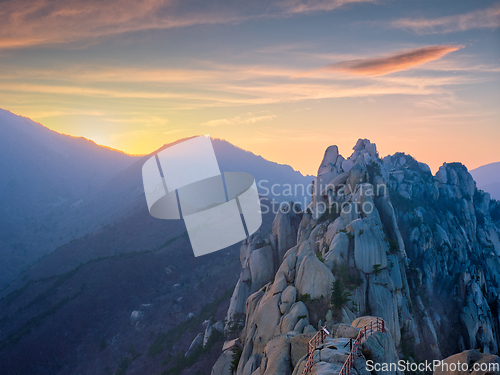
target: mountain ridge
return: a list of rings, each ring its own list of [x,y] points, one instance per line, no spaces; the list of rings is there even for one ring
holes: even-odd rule
[[[500,200],[500,162],[494,162],[482,166],[472,170],[470,172],[477,184],[478,188],[490,193],[491,197],[497,200]]]
[[[45,254],[52,251],[73,239],[78,238],[124,217],[138,206],[146,204],[143,195],[141,171],[143,162],[153,154],[182,140],[172,142],[145,156],[131,156],[121,151],[101,146],[86,138],[69,136],[54,131],[26,117],[22,117],[5,110],[0,110],[0,168],[4,177],[0,183],[0,288],[15,279],[20,272]],[[251,174],[258,180],[264,179],[281,185],[285,182],[307,184],[311,177],[302,175],[289,166],[276,163],[219,139],[213,139],[213,145],[222,171],[243,171]]]

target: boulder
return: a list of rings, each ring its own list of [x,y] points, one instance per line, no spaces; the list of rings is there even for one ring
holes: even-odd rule
[[[310,373],[312,375],[325,375],[338,374],[340,371],[342,367],[341,365],[323,362],[318,362],[313,365],[313,366]]]
[[[362,164],[356,164],[350,169],[346,184],[347,192],[352,193],[357,189],[357,185],[368,181],[368,173],[366,167]]]
[[[356,319],[352,322],[352,326],[356,328],[362,328],[365,326],[370,325],[370,323],[371,323],[375,324],[377,320],[377,317],[373,316],[363,316]]]
[[[383,333],[378,331],[369,336],[362,344],[362,352],[366,360],[372,360],[376,363],[397,363],[399,359],[395,346],[389,331]],[[374,371],[373,375],[386,375],[388,372],[378,371],[380,372]],[[391,374],[399,373],[397,372],[389,372]]]
[[[319,175],[323,174],[332,170],[336,163],[337,159],[339,155],[338,147],[335,145],[331,146],[329,146],[325,151],[324,156],[317,173]]]
[[[224,342],[223,346],[222,351],[225,351],[234,347],[240,347],[241,349],[241,342],[239,338],[237,338],[232,340]]]
[[[218,321],[213,325],[213,329],[214,329],[220,332],[224,332],[224,326],[222,321]]]
[[[248,283],[244,282],[240,279],[237,283],[232,295],[229,307],[226,316],[226,329],[229,329],[232,324],[237,323],[233,321],[238,317],[236,316],[242,316],[245,312],[246,301],[250,294],[250,287]]]
[[[281,296],[281,299],[280,310],[282,314],[286,314],[288,313],[291,306],[296,300],[296,296],[297,292],[295,287],[291,285],[290,285],[286,287]]]
[[[297,255],[298,249],[296,245],[286,252],[283,261],[280,266],[278,271],[281,271],[285,276],[286,280],[290,283],[294,281],[296,272],[295,267],[296,267]]]
[[[241,373],[241,375],[252,375],[252,373],[256,371],[259,367],[261,362],[261,356],[258,354],[253,354],[249,359],[245,365]],[[260,371],[259,374],[260,375]]]
[[[348,178],[348,173],[344,172],[345,173],[341,173],[331,180],[324,188],[321,194],[323,195],[327,195],[327,191],[330,190],[335,194],[332,195],[336,195],[336,190],[344,186]]]
[[[302,333],[305,334],[314,333],[314,334],[318,331],[311,325],[309,325],[305,327]]]
[[[280,329],[282,333],[286,333],[294,330],[295,327],[298,321],[304,317],[308,320],[309,317],[307,307],[300,301],[293,304],[291,308],[289,313],[283,317],[280,325]],[[307,324],[303,326],[305,327],[307,325]]]
[[[331,323],[333,319],[333,314],[331,310],[328,310],[326,316],[325,315],[325,320],[327,323]]]
[[[295,227],[296,215],[293,209],[289,209],[286,213],[281,207],[273,222],[272,232],[275,239],[277,255],[277,264],[280,264],[286,252],[291,248],[297,244],[297,228]]]
[[[264,291],[260,290],[255,293],[249,296],[246,303],[246,314],[245,325],[243,333],[242,341],[245,341],[247,337],[247,333],[253,328],[255,317],[255,313],[264,295]]]
[[[381,228],[371,225],[370,221],[363,219],[357,219],[349,224],[347,227],[348,230],[354,233],[355,237],[354,256],[356,267],[365,274],[369,274],[385,268],[387,267],[387,255],[389,248],[387,244],[383,238],[384,234]]]
[[[339,365],[342,367],[344,363],[347,359],[348,358],[348,354],[341,352],[338,350],[330,348],[327,347],[320,350],[320,361]]]
[[[305,356],[301,358],[300,358],[298,363],[297,364],[294,368],[292,375],[301,375],[303,374],[307,359],[307,357]]]
[[[342,162],[342,168],[344,171],[345,172],[349,172],[351,170],[355,163],[354,161],[350,159],[347,159]]]
[[[275,279],[271,287],[271,293],[274,295],[283,292],[287,286],[287,281],[283,272],[279,271],[276,274]]]
[[[250,255],[250,266],[252,283],[250,292],[253,293],[261,288],[272,279],[274,275],[274,271],[273,252],[271,246],[267,245],[259,249],[254,250]]]
[[[349,239],[346,233],[342,232],[335,235],[330,245],[329,251],[324,255],[325,261],[324,263],[330,270],[333,269],[334,265],[344,264],[348,264],[348,259]]]
[[[204,337],[203,333],[199,333],[193,340],[189,347],[188,351],[185,353],[185,357],[187,358],[193,354],[194,350],[198,347],[203,344],[203,337]]]
[[[269,298],[261,305],[257,309],[255,313],[255,323],[257,328],[254,339],[254,350],[258,353],[262,353],[266,344],[273,336],[275,329],[279,323],[281,315],[279,305],[280,295],[276,295]]]
[[[231,370],[230,370],[232,359],[233,351],[231,350],[227,350],[220,356],[214,365],[211,372],[211,375],[233,375]]]
[[[335,331],[335,337],[338,338],[344,338],[355,339],[359,333],[359,329],[354,327],[351,325],[340,323],[337,327]]]
[[[297,323],[294,328],[293,331],[298,333],[302,333],[304,328],[309,325],[309,322],[307,318],[301,318]]]
[[[205,332],[203,339],[203,346],[206,346],[208,342],[214,331],[224,332],[224,325],[221,320],[212,325],[211,326],[211,322],[209,321],[206,327]]]
[[[286,335],[281,335],[274,338],[270,341],[267,344],[264,351],[264,354],[267,360],[267,365],[263,374],[264,375],[291,375],[292,371],[290,353],[290,338]]]
[[[313,254],[306,255],[299,266],[296,278],[296,287],[299,295],[309,294],[312,299],[324,298],[331,299],[332,285],[334,278],[330,270],[326,267],[324,263],[320,262],[317,256]]]
[[[350,309],[346,307],[342,307],[342,317],[343,323],[350,325],[356,318]]]
[[[299,360],[303,357],[307,355],[308,349],[308,343],[316,333],[315,331],[313,332],[305,333],[295,336],[290,339],[291,347],[291,363],[293,367],[296,367]]]

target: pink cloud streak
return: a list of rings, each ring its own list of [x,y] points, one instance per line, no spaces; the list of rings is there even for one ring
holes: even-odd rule
[[[379,76],[401,71],[405,71],[424,64],[428,62],[440,59],[447,54],[458,50],[461,46],[444,45],[442,46],[430,46],[397,52],[387,56],[352,60],[331,64],[319,69],[319,71],[327,71],[349,73],[349,74],[371,76]]]

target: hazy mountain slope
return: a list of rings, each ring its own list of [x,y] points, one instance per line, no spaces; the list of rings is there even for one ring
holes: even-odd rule
[[[272,196],[273,199],[279,202],[288,202],[292,200],[296,202],[300,202],[304,206],[304,196],[310,201],[310,193],[307,189],[313,181],[314,176],[303,176],[300,172],[296,171],[290,166],[276,163],[267,160],[250,152],[237,147],[226,141],[218,139],[213,139],[212,141],[219,164],[222,171],[240,171],[252,174],[257,182],[260,194]],[[287,186],[282,186],[289,183],[292,187],[292,196],[287,195]],[[271,193],[272,185],[276,185],[274,191],[276,194]]]
[[[163,361],[171,355],[161,344],[160,354],[154,358],[146,355],[150,347],[163,337],[160,332],[165,332],[183,321],[189,312],[198,312],[209,301],[217,304],[203,311],[207,315],[214,307],[220,312],[211,314],[222,320],[230,295],[223,294],[237,280],[238,254],[233,251],[240,245],[200,258],[195,258],[186,237],[183,221],[154,220],[148,213],[143,190],[141,172],[143,163],[149,156],[137,158],[99,185],[95,184],[85,192],[69,186],[62,177],[60,195],[69,190],[68,196],[83,195],[71,209],[71,216],[56,216],[53,220],[74,235],[85,229],[91,232],[62,246],[45,255],[0,293],[0,367],[13,374],[96,373],[108,374],[123,367],[130,360],[128,373],[154,373],[178,363],[179,356]],[[310,179],[286,166],[275,164],[221,140],[214,140],[214,148],[222,171],[243,171],[278,184],[308,184]],[[180,335],[172,350],[183,354],[192,339],[191,334],[204,329],[196,318],[189,328],[179,326]],[[262,231],[270,234],[273,214],[264,215]],[[204,353],[199,362],[207,365],[200,369],[209,369],[213,363],[210,352]],[[130,325],[132,310],[140,311],[142,317],[138,326]],[[73,227],[64,218],[78,218]],[[48,237],[58,232],[49,229],[45,232]],[[60,176],[54,175],[53,181],[57,182]]]
[[[139,158],[131,165],[116,175],[100,187],[94,190],[89,194],[89,198],[75,209],[81,221],[90,223],[89,228],[95,231],[107,224],[143,213],[146,208],[146,204],[142,182],[142,165],[151,156],[145,156]],[[226,141],[214,140],[213,145],[222,172],[227,171],[238,171],[250,173],[255,177],[256,181],[265,180],[280,186],[274,191],[281,191],[284,184],[294,185],[299,184],[306,186],[310,183],[309,177],[305,177],[288,166],[275,163],[266,160],[261,157],[234,146]],[[28,278],[52,276],[56,273],[66,272],[81,263],[100,256],[110,255],[117,251],[122,252],[135,250],[121,244],[111,243],[105,237],[103,241],[109,242],[109,247],[99,246],[99,250],[93,249],[88,249],[71,253],[60,249],[56,250],[60,254],[57,258],[46,257],[37,262],[28,272],[25,276],[17,280],[4,293],[13,290],[22,286]],[[277,200],[299,200],[301,197],[276,196]],[[121,240],[126,243],[130,241],[131,231]],[[161,225],[169,226],[178,224],[171,224],[166,221]],[[170,147],[171,143],[160,148]],[[162,220],[152,219],[161,222]]]
[[[500,200],[500,162],[497,162],[485,165],[478,168],[470,171],[470,173],[473,177],[476,182],[478,188],[486,192],[490,193],[491,197],[497,200]]]
[[[94,191],[88,202],[81,205],[82,217],[93,221],[95,229],[102,225],[123,217],[139,207],[146,206],[142,181],[142,165],[152,154],[139,158],[130,166],[117,174],[102,186]],[[308,186],[312,180],[312,176],[304,176],[299,172],[293,170],[290,166],[274,163],[250,152],[233,145],[226,141],[213,138],[212,142],[221,172],[235,171],[246,172],[254,176],[256,182],[263,181],[261,185],[266,188],[270,188],[273,184],[277,185],[275,191],[277,195],[269,194],[268,196],[279,202],[292,200],[304,202],[304,199],[311,198],[299,195],[289,196],[282,195],[283,190],[287,188],[284,184]],[[165,145],[153,153],[155,153],[184,140],[184,139]],[[259,188],[259,194],[264,195],[271,192]]]
[[[182,221],[157,220],[151,217],[145,205],[131,215],[96,232],[71,242],[48,255],[24,275],[23,281],[30,280],[27,284],[0,299],[0,368],[11,374],[110,374],[116,371],[125,358],[134,357],[133,364],[127,374],[159,373],[171,363],[175,363],[175,358],[162,363],[169,354],[162,343],[157,355],[148,355],[149,348],[167,331],[185,320],[188,313],[202,313],[200,321],[194,320],[180,330],[180,337],[174,341],[173,354],[180,350],[183,354],[196,334],[203,329],[201,322],[215,313],[203,306],[215,301],[214,309],[220,304],[226,308],[230,295],[224,292],[232,287],[238,276],[239,244],[224,250],[198,258],[194,257]],[[272,213],[263,216],[263,230],[271,230]],[[140,311],[141,319],[131,322],[131,312]],[[223,307],[216,317],[223,319]]]
[[[92,221],[79,218],[78,206],[87,200],[92,192],[118,172],[131,164],[135,159],[126,154],[99,146],[89,140],[62,135],[28,119],[4,110],[0,110],[0,195],[0,286],[15,277],[21,268],[25,267],[41,255],[77,236],[86,232]]]
[[[128,216],[139,207],[145,206],[141,172],[143,163],[150,156],[134,157],[103,147],[83,138],[75,138],[52,131],[37,123],[4,110],[0,110],[0,187],[0,288],[11,281],[37,259],[65,243]],[[311,178],[303,176],[288,166],[271,162],[222,140],[212,140],[221,171],[239,171],[251,173],[256,179],[270,181],[266,186],[289,184],[309,185]],[[303,200],[300,196],[287,197],[277,196],[278,200]],[[282,191],[282,187],[275,191]]]

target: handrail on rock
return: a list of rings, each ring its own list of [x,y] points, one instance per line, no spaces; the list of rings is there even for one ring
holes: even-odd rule
[[[374,333],[378,331],[385,332],[385,321],[378,317],[374,320],[373,320],[368,324],[361,328],[353,344],[349,355],[338,375],[348,375],[354,364],[354,360],[358,353],[358,349],[365,340]],[[305,366],[302,375],[309,375],[310,372],[313,366],[313,358],[314,352],[319,345],[323,344],[327,335],[331,335],[324,325],[308,343],[308,358]]]

